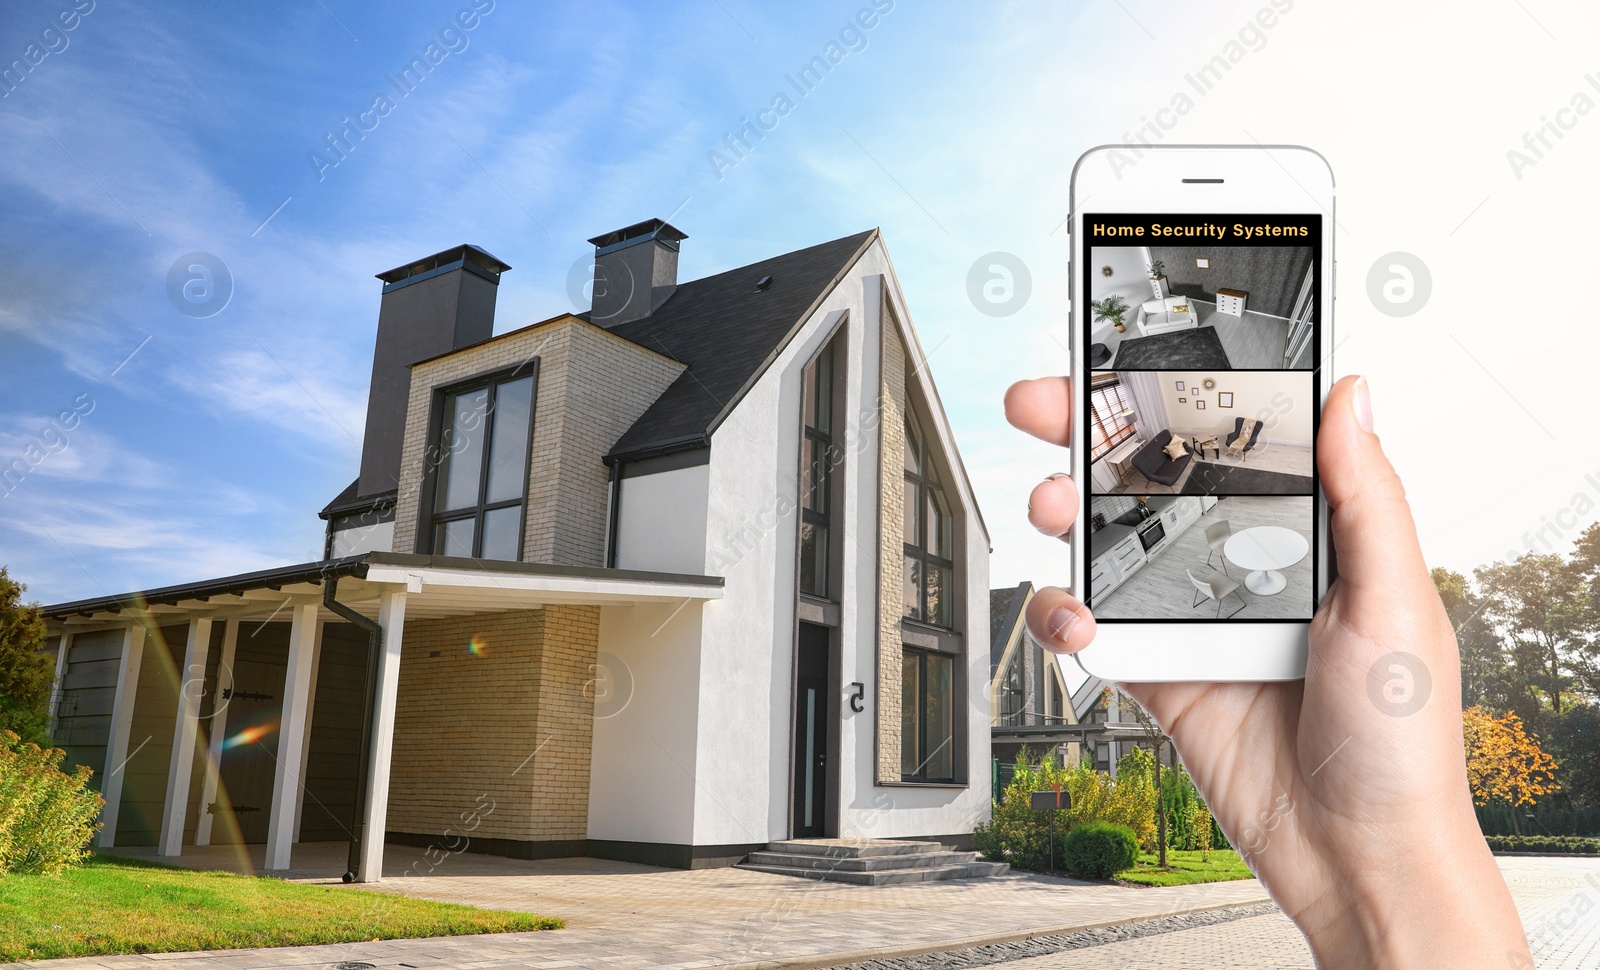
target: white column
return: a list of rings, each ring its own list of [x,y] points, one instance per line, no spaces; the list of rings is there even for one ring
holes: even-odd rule
[[[380,600],[379,621],[382,628],[382,642],[374,693],[375,713],[372,729],[364,830],[357,876],[358,882],[375,882],[381,879],[394,729],[406,602],[406,593],[401,591],[383,593]]]
[[[288,659],[284,689],[264,869],[281,870],[289,868],[296,805],[300,786],[299,767],[305,738],[310,680],[316,637],[318,605],[314,602],[293,606]]]
[[[58,731],[58,713],[61,699],[64,692],[64,678],[66,673],[70,648],[74,635],[69,632],[63,632],[59,639],[55,671],[48,711],[48,729],[52,737]]]
[[[309,757],[311,733],[315,711],[315,702],[322,651],[323,620],[319,618],[317,622],[314,644],[306,714],[306,743],[302,746],[298,775],[301,780],[299,795],[296,802],[293,830],[293,842],[297,843],[301,841],[301,827],[305,803],[308,797],[305,782]]]
[[[212,620],[208,617],[195,617],[189,621],[184,659],[179,675],[181,683],[179,693],[158,851],[160,856],[176,856],[180,854],[192,779],[194,753],[201,699],[203,694],[206,662],[211,636]]]
[[[146,632],[142,624],[136,619],[125,628],[107,747],[101,791],[105,801],[101,814],[102,827],[98,842],[101,847],[114,846],[120,804],[124,766],[130,756],[129,742]]]
[[[216,687],[217,695],[213,702],[213,712],[208,725],[208,747],[204,781],[194,842],[196,846],[210,845],[214,815],[207,808],[216,801],[220,772],[220,763],[226,731],[228,701],[221,696],[224,690],[231,691],[234,686],[233,667],[240,623],[239,619],[228,619],[225,624],[217,675]]]

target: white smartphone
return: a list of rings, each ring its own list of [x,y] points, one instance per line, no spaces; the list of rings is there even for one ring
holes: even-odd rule
[[[1094,644],[1075,655],[1085,672],[1112,681],[1273,681],[1304,677],[1309,623],[1334,576],[1327,508],[1319,486],[1315,442],[1323,402],[1332,384],[1335,198],[1332,171],[1319,153],[1293,146],[1116,146],[1095,148],[1078,159],[1071,180],[1071,345],[1075,408],[1070,453],[1081,497],[1078,520],[1068,539],[1073,554],[1070,591],[1092,609],[1099,628]]]

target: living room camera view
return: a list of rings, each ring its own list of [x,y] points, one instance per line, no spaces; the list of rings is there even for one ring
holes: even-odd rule
[[[1220,371],[1102,371],[1092,374],[1088,412],[1092,494],[1251,495],[1314,495],[1313,431],[1317,402],[1313,371]]]
[[[1089,253],[1089,364],[1096,369],[1312,369],[1316,306],[1311,246],[1195,246],[1095,247]]]

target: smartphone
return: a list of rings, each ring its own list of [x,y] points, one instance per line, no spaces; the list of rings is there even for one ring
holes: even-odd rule
[[[1094,611],[1098,632],[1093,644],[1074,656],[1086,672],[1111,681],[1275,681],[1304,677],[1309,623],[1334,576],[1327,507],[1320,490],[1315,443],[1322,406],[1332,382],[1335,200],[1332,171],[1319,153],[1294,146],[1115,146],[1096,147],[1079,158],[1071,179],[1071,365],[1075,399],[1070,454],[1081,496],[1077,524],[1067,538],[1072,556],[1070,591]]]

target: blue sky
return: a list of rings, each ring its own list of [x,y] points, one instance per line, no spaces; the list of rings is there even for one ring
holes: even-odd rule
[[[250,6],[78,0],[73,30],[44,33],[75,0],[15,0],[0,10],[0,63],[22,57],[32,43],[52,49],[0,105],[0,466],[28,453],[44,456],[0,503],[0,559],[46,603],[317,559],[323,533],[315,512],[355,476],[379,295],[373,273],[462,242],[477,243],[514,266],[500,287],[499,332],[573,308],[568,274],[592,255],[586,237],[656,215],[687,231],[680,276],[689,279],[873,226],[881,226],[994,538],[994,585],[1058,576],[1064,556],[1021,519],[1027,491],[1061,459],[1003,426],[998,400],[1008,382],[1064,366],[1053,331],[1065,326],[1067,178],[1078,153],[1137,129],[1185,87],[1184,76],[1237,38],[1264,1],[1177,8],[1154,2],[880,4],[876,25],[842,40],[849,53],[814,91],[798,97],[784,79],[828,46],[871,0],[778,5],[742,0],[689,0],[683,4],[497,3],[467,32],[439,34],[470,1],[413,3],[300,0]],[[1340,370],[1371,376],[1380,429],[1410,483],[1430,559],[1464,569],[1525,546],[1530,533],[1600,490],[1579,447],[1590,423],[1564,347],[1593,337],[1581,314],[1554,314],[1505,342],[1506,316],[1484,311],[1488,273],[1558,264],[1572,293],[1587,291],[1592,240],[1563,213],[1591,193],[1589,170],[1600,122],[1586,119],[1533,168],[1509,172],[1505,153],[1583,87],[1596,32],[1584,7],[1554,1],[1440,22],[1425,10],[1367,1],[1322,6],[1300,0],[1164,138],[1174,142],[1303,142],[1329,156],[1340,182]],[[1415,253],[1433,267],[1433,303],[1404,321],[1374,313],[1362,289],[1368,266],[1395,250]],[[168,270],[189,252],[213,253],[234,279],[227,307],[207,319],[181,314],[167,294]],[[1009,317],[980,314],[967,296],[966,275],[981,255],[1014,253],[1032,273],[1031,296]],[[784,90],[796,103],[745,158],[719,174],[707,154]],[[1461,475],[1463,450],[1530,440],[1539,445],[1539,476]],[[337,166],[321,168],[309,156],[384,93],[395,102]],[[404,98],[384,80],[436,42],[451,52]],[[1493,48],[1499,57],[1471,68],[1455,52]]]

